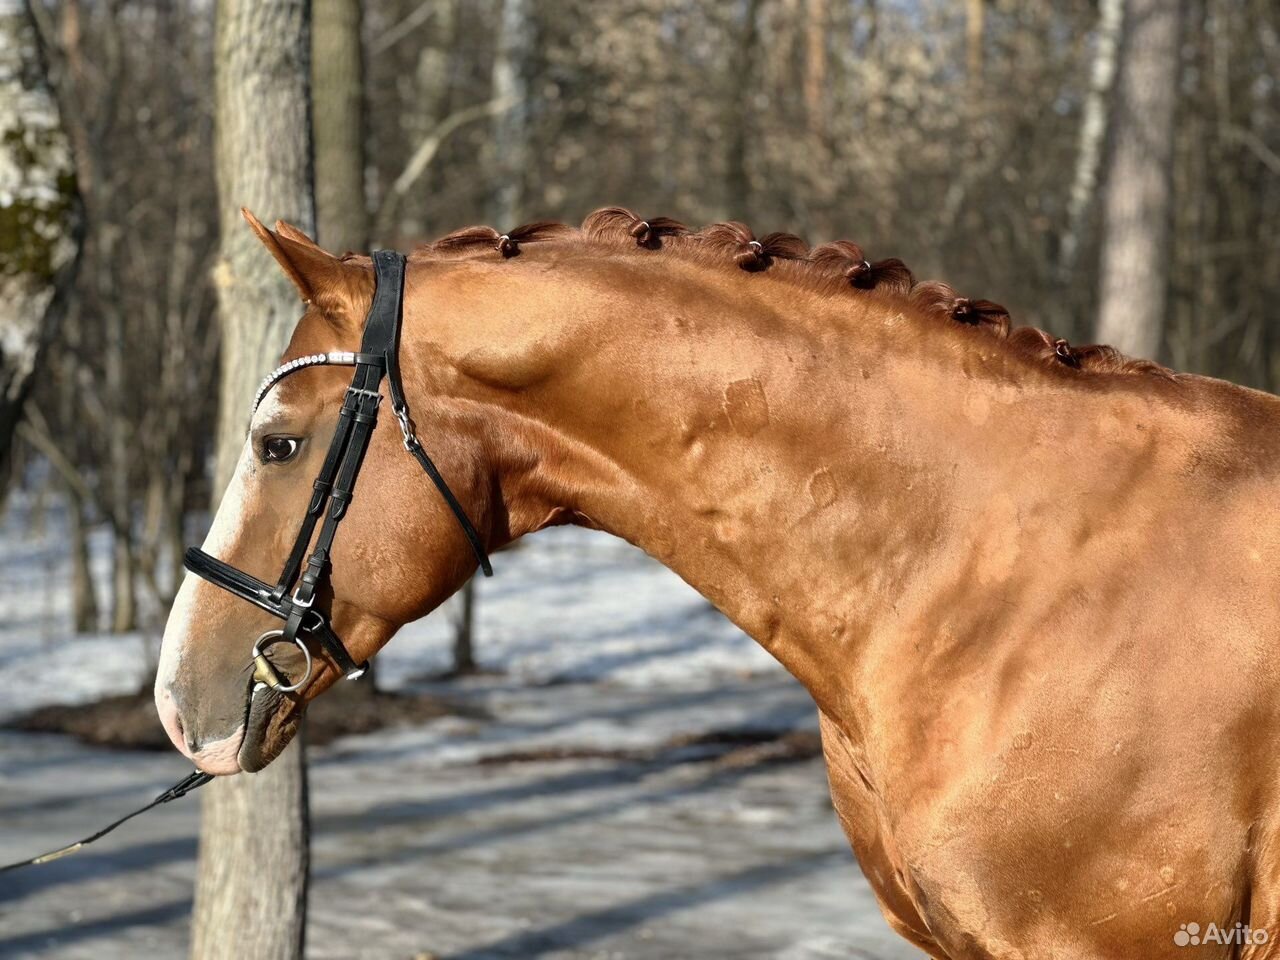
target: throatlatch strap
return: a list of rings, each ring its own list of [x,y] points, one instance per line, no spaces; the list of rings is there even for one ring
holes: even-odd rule
[[[470,522],[463,508],[443,478],[438,469],[418,441],[416,435],[412,435],[404,444],[432,481],[455,516],[477,559],[484,576],[493,577],[493,567],[478,533]]]
[[[452,512],[476,558],[485,577],[492,577],[493,569],[482,539],[440,472],[423,447],[416,433],[404,391],[399,366],[399,345],[402,323],[404,269],[405,257],[393,251],[377,251],[372,255],[378,287],[397,285],[392,330],[385,352],[385,368],[389,397],[393,411],[400,423],[406,450],[411,453],[431,480]],[[368,330],[366,326],[366,347]]]

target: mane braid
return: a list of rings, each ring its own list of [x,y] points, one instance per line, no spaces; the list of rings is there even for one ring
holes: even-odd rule
[[[819,246],[810,252],[808,260],[826,272],[837,274],[853,286],[862,289],[879,289],[906,297],[915,283],[914,275],[901,260],[894,258],[870,262],[859,245],[850,241],[841,240]]]
[[[427,249],[435,253],[462,253],[478,250],[497,250],[504,239],[517,248],[521,244],[566,238],[578,234],[573,228],[554,221],[538,221],[517,227],[503,233],[490,226],[472,226],[451,233],[429,245]],[[504,255],[510,255],[503,249]]]
[[[708,246],[733,253],[736,265],[749,272],[756,272],[767,269],[775,258],[782,259],[803,260],[808,252],[808,246],[800,237],[787,233],[771,233],[758,240],[746,224],[736,221],[710,225],[692,236]]]
[[[621,207],[606,207],[592,213],[583,222],[581,232],[589,240],[603,242],[613,239],[632,238],[637,246],[657,250],[662,244],[662,238],[688,235],[689,230],[683,223],[668,217],[654,217],[643,219],[628,209]]]
[[[825,293],[835,291],[853,295],[869,293],[903,301],[924,317],[976,328],[975,332],[1000,339],[1007,349],[1046,366],[1088,374],[1148,375],[1175,380],[1175,373],[1153,361],[1127,357],[1111,346],[1097,345],[1074,346],[1034,327],[1013,327],[1007,309],[991,300],[963,298],[947,283],[935,281],[917,282],[908,267],[896,257],[870,262],[860,246],[850,241],[835,241],[810,250],[801,238],[789,233],[770,233],[758,239],[746,224],[736,221],[713,224],[694,232],[677,220],[665,217],[641,218],[626,207],[604,207],[588,215],[579,230],[553,221],[537,221],[503,233],[487,225],[463,228],[419,249],[423,253],[451,258],[498,255],[505,257],[517,255],[521,244],[574,239],[603,246],[619,244],[640,256],[657,249],[725,252],[740,269],[753,273],[767,270],[775,260],[788,260],[797,266],[786,275]]]

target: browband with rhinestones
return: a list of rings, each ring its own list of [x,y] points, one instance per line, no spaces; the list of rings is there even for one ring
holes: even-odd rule
[[[254,398],[251,413],[255,413],[266,393],[283,377],[302,368],[320,365],[339,365],[354,366],[357,361],[355,353],[349,350],[308,355],[286,362],[275,369],[263,380]]]

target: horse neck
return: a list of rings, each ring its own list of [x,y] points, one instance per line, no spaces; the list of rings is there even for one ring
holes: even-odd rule
[[[1014,356],[984,332],[905,314],[906,306],[869,294],[818,295],[785,280],[681,263],[657,257],[557,263],[443,266],[425,273],[411,302],[432,315],[406,329],[430,329],[431,344],[409,350],[426,360],[422,371],[459,424],[479,437],[496,469],[511,539],[555,523],[572,522],[610,532],[640,547],[672,569],[778,658],[833,716],[841,711],[837,698],[875,623],[937,573],[939,555],[961,555],[976,507],[995,501],[982,534],[1000,538],[999,523],[1015,524],[1020,510],[1054,495],[1056,474],[1069,460],[1080,394]],[[1058,434],[1062,457],[1053,471],[1028,454],[1049,423]]]

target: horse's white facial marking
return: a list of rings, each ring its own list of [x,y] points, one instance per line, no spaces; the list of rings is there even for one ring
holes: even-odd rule
[[[171,692],[185,669],[189,668],[187,653],[188,643],[194,641],[202,624],[207,624],[209,619],[201,608],[215,588],[200,589],[204,581],[193,574],[187,572],[177,593],[164,630],[154,690],[157,709],[169,735],[179,749],[190,755],[182,737],[177,705]],[[247,502],[249,482],[253,466],[253,454],[250,443],[246,441],[236,468],[202,547],[217,557],[234,541]]]
[[[239,772],[238,753],[245,737],[244,713],[235,690],[225,685],[236,680],[231,667],[240,642],[246,666],[254,631],[237,614],[228,619],[232,601],[240,613],[251,614],[251,607],[232,600],[218,588],[193,574],[184,576],[165,626],[154,690],[156,709],[174,746],[207,773],[230,774]],[[263,461],[260,452],[266,437],[276,435],[309,438],[317,412],[284,401],[292,393],[275,388],[265,396],[253,416],[234,471],[202,545],[205,552],[220,558],[244,556],[251,534],[265,536],[283,521],[296,522],[292,513],[284,517],[273,500],[287,490],[269,488],[270,478],[279,478],[292,489],[299,476],[282,465]],[[245,637],[225,634],[239,629],[244,626]]]
[[[286,419],[287,411],[281,400],[278,390],[273,389],[263,400],[253,415],[249,428],[249,436],[255,436],[269,424]]]

